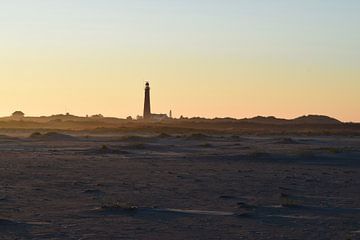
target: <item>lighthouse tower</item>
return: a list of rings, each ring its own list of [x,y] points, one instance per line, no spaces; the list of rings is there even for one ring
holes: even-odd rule
[[[146,119],[150,119],[151,117],[151,113],[150,96],[150,87],[149,82],[146,82],[145,87],[145,94],[144,109],[143,118]]]

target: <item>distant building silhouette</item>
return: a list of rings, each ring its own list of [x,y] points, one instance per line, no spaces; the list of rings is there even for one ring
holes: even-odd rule
[[[167,114],[151,114],[151,115],[150,119],[155,121],[159,121],[164,120],[169,118]]]
[[[91,118],[101,118],[105,117],[101,114],[94,114],[96,115],[92,115]]]
[[[25,114],[21,111],[14,111],[16,112],[12,113],[12,118],[16,119],[20,119],[24,118]]]

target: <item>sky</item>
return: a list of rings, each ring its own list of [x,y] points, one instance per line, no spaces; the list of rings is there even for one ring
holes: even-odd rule
[[[150,81],[153,113],[168,113],[171,109],[175,116],[232,117],[274,116],[288,118],[309,114],[320,114],[332,116],[344,121],[360,122],[360,1],[353,0],[161,0],[5,0],[0,2],[0,116],[7,116],[19,109],[29,116],[48,115],[67,112],[82,116],[101,113],[105,116],[123,117],[141,115],[144,101],[144,84],[146,80]]]

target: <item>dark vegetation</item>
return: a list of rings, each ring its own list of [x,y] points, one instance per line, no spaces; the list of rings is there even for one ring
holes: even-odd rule
[[[151,122],[130,120],[113,118],[101,118],[81,117],[62,115],[47,117],[25,117],[17,121],[10,118],[4,118],[0,119],[0,134],[6,134],[21,131],[29,131],[29,134],[36,132],[72,132],[93,134],[120,133],[130,133],[134,134],[138,133],[159,134],[158,138],[167,138],[172,134],[188,134],[190,139],[205,139],[207,134],[231,134],[235,137],[238,135],[244,135],[248,134],[253,135],[293,135],[293,134],[306,136],[317,135],[333,135],[356,136],[360,135],[360,123],[343,123],[335,119],[325,116],[306,116],[298,118],[292,120],[278,119],[274,117],[257,117],[250,119],[236,119],[226,118],[222,119],[218,118],[214,119],[194,118],[186,119],[172,119],[156,122]],[[293,144],[290,139],[283,139],[283,141],[288,141],[288,144]]]

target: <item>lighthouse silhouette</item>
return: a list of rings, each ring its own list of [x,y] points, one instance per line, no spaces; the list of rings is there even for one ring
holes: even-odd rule
[[[150,96],[150,86],[149,82],[146,82],[145,87],[145,94],[144,109],[143,118],[146,119],[150,119],[152,114],[151,113]]]

